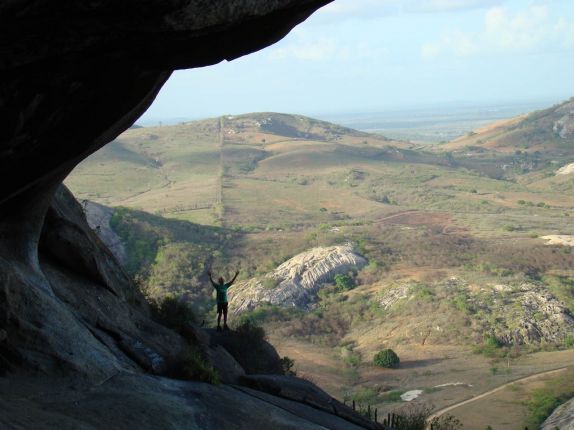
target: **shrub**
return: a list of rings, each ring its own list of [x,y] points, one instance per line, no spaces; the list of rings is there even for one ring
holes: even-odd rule
[[[394,412],[399,418],[397,423],[394,428],[397,430],[424,430],[426,427],[426,422],[432,411],[432,407],[424,404],[419,404],[413,403]]]
[[[400,360],[397,354],[391,349],[383,349],[377,353],[374,357],[373,361],[376,366],[386,368],[398,368],[400,364]]]
[[[431,421],[430,425],[433,430],[456,430],[464,428],[462,424],[458,419],[453,416],[449,414],[445,414],[435,418]]]
[[[150,303],[153,317],[157,322],[181,334],[186,325],[195,323],[195,316],[191,307],[190,304],[178,298],[172,296],[168,296],[158,301],[153,301]]]
[[[341,292],[343,291],[347,291],[352,289],[356,286],[352,277],[346,274],[336,274],[334,280],[335,278],[335,284],[337,291]]]
[[[204,355],[198,347],[194,345],[188,345],[180,354],[175,365],[174,376],[179,378],[207,382],[214,385],[218,385],[220,382],[220,378],[219,374],[207,360]]]
[[[537,426],[543,422],[552,412],[557,407],[562,403],[559,398],[551,394],[541,391],[533,392],[531,399],[528,404],[529,416],[530,421]]]
[[[296,376],[296,371],[293,369],[295,364],[295,361],[287,356],[283,356],[280,360],[281,367],[284,375],[291,376]]]
[[[265,332],[263,328],[257,325],[250,319],[240,320],[240,324],[236,327],[232,336],[221,336],[218,341],[235,359],[244,369],[247,374],[284,374],[285,365],[289,363],[280,357],[277,352],[265,339]]]

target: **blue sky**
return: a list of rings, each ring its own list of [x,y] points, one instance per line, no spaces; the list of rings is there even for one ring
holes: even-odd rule
[[[398,109],[458,102],[483,104],[487,103],[532,101],[540,99],[558,101],[574,96],[574,0],[336,0],[332,4],[318,11],[277,44],[239,59],[209,67],[175,72],[142,120],[147,121],[178,118],[195,118],[260,111],[299,113],[313,115]]]

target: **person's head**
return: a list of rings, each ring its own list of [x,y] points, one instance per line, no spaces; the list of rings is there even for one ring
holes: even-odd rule
[[[219,277],[218,280],[219,283],[222,284],[224,283],[224,279],[221,277]]]

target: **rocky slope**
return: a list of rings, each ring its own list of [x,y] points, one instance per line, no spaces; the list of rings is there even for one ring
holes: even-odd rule
[[[114,209],[85,199],[82,204],[89,226],[97,233],[100,238],[121,264],[124,265],[127,258],[125,246],[118,234],[111,228],[110,222],[114,212]]]
[[[399,312],[409,306],[409,302],[418,303],[427,301],[441,304],[451,303],[453,308],[449,311],[451,319],[458,310],[467,323],[459,324],[460,336],[477,336],[477,342],[486,334],[491,334],[500,342],[507,345],[520,344],[554,343],[561,344],[568,337],[574,335],[574,318],[566,306],[548,291],[547,287],[541,283],[515,283],[478,286],[471,285],[463,280],[454,277],[445,282],[437,283],[423,290],[418,284],[400,284],[381,293],[378,298],[381,307],[387,311],[392,318],[393,312]],[[430,342],[437,338],[452,325],[452,321],[439,315],[434,318],[422,317],[414,315],[403,328],[405,333],[396,333],[397,336],[404,335],[413,327],[422,332],[426,332]]]
[[[261,277],[238,283],[230,290],[230,302],[234,313],[238,314],[253,309],[263,303],[287,307],[308,308],[316,301],[316,293],[322,284],[332,282],[337,274],[342,274],[352,270],[358,270],[367,263],[366,259],[355,252],[351,244],[338,246],[326,247],[318,247],[297,255],[282,264],[273,271]]]
[[[179,334],[151,320],[147,305],[98,236],[87,224],[81,207],[67,190],[62,186],[49,210],[41,243],[41,266],[50,287],[48,291],[29,288],[24,282],[35,283],[36,279],[30,277],[15,285],[15,275],[4,277],[0,294],[3,310],[0,314],[0,429],[35,428],[90,429],[103,428],[242,429],[265,428],[288,429],[337,429],[382,428],[352,411],[309,382],[281,375],[252,375],[254,371],[281,372],[277,354],[267,342],[258,343],[259,356],[252,358],[240,347],[235,333],[225,334],[211,333],[189,324]],[[176,380],[164,377],[184,365],[181,355],[190,344],[195,346],[220,376],[224,384],[217,386],[197,382]],[[10,267],[0,258],[1,273],[18,273],[19,267]]]
[[[556,112],[564,115],[558,119],[554,123],[553,128],[554,132],[558,134],[562,139],[566,139],[574,137],[574,100],[564,104],[559,107]]]
[[[518,151],[525,153],[538,153],[554,161],[565,161],[571,158],[573,154],[574,128],[574,100],[570,99],[553,107],[535,112],[490,126],[478,130],[441,146],[441,150],[450,150],[474,151],[475,156],[481,151],[493,151],[503,153],[511,153]]]
[[[551,415],[544,421],[541,427],[541,430],[574,430],[574,399],[572,399],[555,409]]]

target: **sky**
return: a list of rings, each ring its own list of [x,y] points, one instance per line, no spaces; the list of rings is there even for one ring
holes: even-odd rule
[[[487,104],[544,100],[561,101],[574,95],[574,0],[335,0],[295,28],[281,41],[256,53],[208,67],[175,72],[140,121],[205,118],[219,115],[266,111],[321,115],[358,112],[371,112],[461,103]]]

